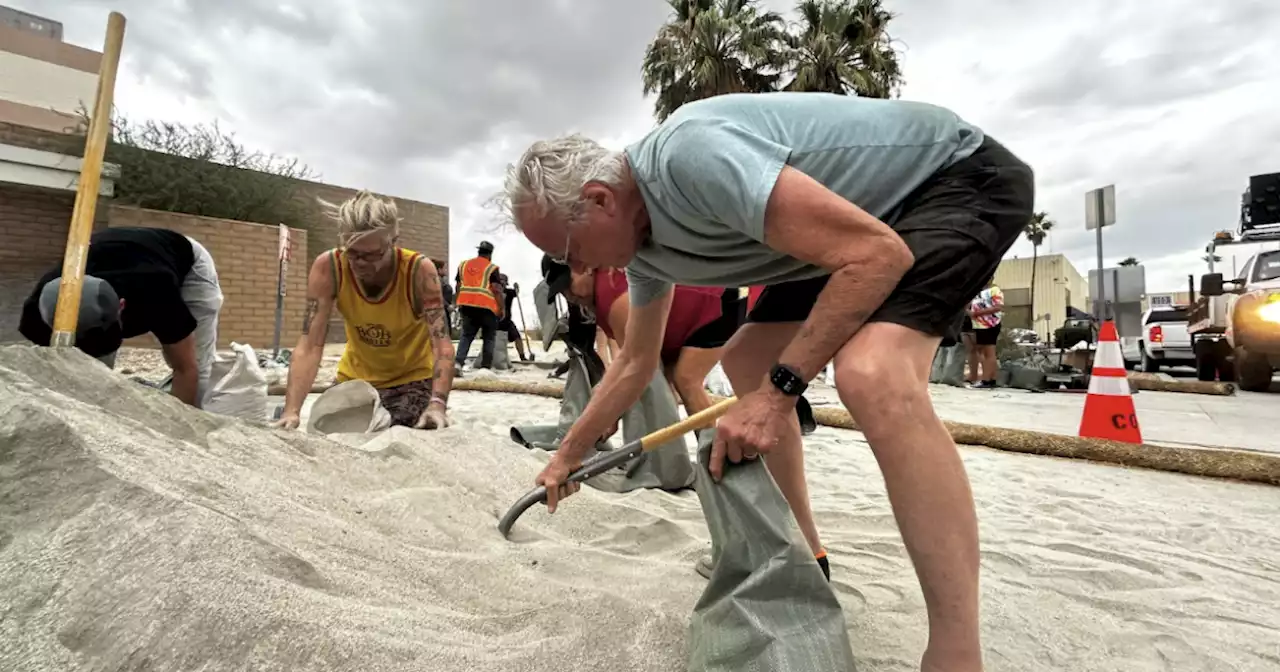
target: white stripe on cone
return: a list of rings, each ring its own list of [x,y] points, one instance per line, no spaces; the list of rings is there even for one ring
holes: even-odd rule
[[[1114,341],[1101,341],[1095,354],[1094,367],[1124,369],[1125,367],[1122,353],[1118,342]]]
[[[1101,376],[1096,374],[1091,376],[1089,385],[1088,394],[1095,394],[1109,396],[1130,396],[1131,394],[1127,378],[1122,376],[1117,377],[1109,376]]]

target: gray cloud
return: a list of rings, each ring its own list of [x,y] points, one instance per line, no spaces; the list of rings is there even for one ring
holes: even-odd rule
[[[454,259],[471,252],[480,237],[495,239],[500,263],[526,286],[536,278],[537,254],[516,235],[490,232],[479,203],[499,186],[502,166],[534,138],[576,129],[608,140],[633,139],[648,127],[651,106],[641,98],[639,69],[644,48],[669,10],[662,0],[594,3],[430,0],[368,3],[340,0],[282,3],[254,0],[152,2],[148,0],[9,0],[12,5],[63,21],[68,40],[98,49],[108,9],[119,9],[130,19],[122,77],[146,93],[119,102],[130,116],[150,116],[149,99],[181,99],[263,149],[300,157],[332,181],[450,205]],[[898,14],[891,31],[906,50],[907,97],[942,104],[960,112],[1034,163],[1041,203],[1060,223],[1053,250],[1067,253],[1082,270],[1093,265],[1092,237],[1083,230],[1083,192],[1109,181],[1118,184],[1121,225],[1107,231],[1108,258],[1165,259],[1167,279],[1177,277],[1178,255],[1201,248],[1213,230],[1235,226],[1239,195],[1250,174],[1280,170],[1273,149],[1280,140],[1274,93],[1280,86],[1280,4],[1259,0],[1211,4],[1180,0],[1157,3],[1082,1],[1067,6],[1009,1],[914,0],[888,3]],[[787,11],[791,0],[765,0],[768,8]]]

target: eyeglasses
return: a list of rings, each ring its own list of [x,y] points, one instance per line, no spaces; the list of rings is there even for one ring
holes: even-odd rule
[[[362,252],[353,250],[349,248],[346,249],[347,256],[353,261],[368,263],[376,263],[386,257],[388,253],[392,248],[394,244],[389,244],[381,249],[373,252]]]

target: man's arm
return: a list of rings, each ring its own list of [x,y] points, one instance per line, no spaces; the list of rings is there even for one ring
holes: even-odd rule
[[[497,317],[499,321],[505,319],[505,290],[502,285],[496,282],[490,282],[489,289],[494,295],[497,306]]]
[[[695,215],[722,222],[784,254],[829,270],[833,273],[795,339],[783,353],[780,362],[796,368],[806,381],[812,379],[882,303],[915,261],[901,237],[878,219],[788,164],[792,149],[746,128],[719,120],[688,122],[672,133],[662,151],[665,162],[664,178],[672,184],[672,192],[680,195],[679,207]]]
[[[782,169],[767,203],[764,221],[764,240],[774,249],[832,271],[831,276],[797,335],[782,353],[779,362],[795,368],[805,380],[812,380],[863,325],[870,316],[885,300],[914,263],[913,255],[905,243],[889,226],[798,170],[788,166]]]
[[[201,402],[197,398],[199,382],[199,375],[194,332],[174,343],[160,345],[164,359],[173,371],[170,393],[185,404],[199,408]]]
[[[331,259],[328,252],[324,252],[315,259],[308,275],[306,298],[299,339],[290,359],[287,381],[284,414],[298,414],[315,381],[322,358],[330,317],[336,297]]]
[[[1002,311],[1004,307],[1003,300],[1003,294],[999,291],[993,291],[991,294],[992,305],[986,308],[970,311],[970,315],[975,317],[991,315]]]
[[[608,369],[614,357],[612,352],[609,348],[609,340],[603,329],[597,328],[595,336],[595,348],[598,355]]]
[[[574,460],[580,460],[626,411],[638,401],[651,380],[661,361],[661,346],[673,295],[672,289],[668,288],[664,293],[641,306],[629,306],[630,315],[625,324],[625,337],[618,355],[595,390],[582,414],[566,434],[560,451],[568,451],[568,456]]]
[[[430,334],[434,360],[431,403],[446,409],[455,371],[455,352],[448,327],[444,300],[439,279],[429,262],[419,263],[415,277],[415,292],[421,304],[417,316],[428,324]]]

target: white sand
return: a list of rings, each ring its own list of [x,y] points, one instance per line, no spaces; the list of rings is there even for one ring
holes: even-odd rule
[[[554,419],[558,402],[536,397],[456,392],[452,397],[453,428],[432,434],[395,428],[355,449],[295,433],[269,433],[185,409],[154,391],[120,385],[82,361],[43,365],[27,350],[0,349],[0,386],[18,391],[0,398],[0,670],[121,669],[147,658],[153,669],[426,670],[683,670],[687,617],[703,585],[692,566],[708,545],[696,498],[645,491],[618,496],[584,490],[553,517],[536,507],[519,520],[510,542],[493,529],[498,515],[530,486],[544,456],[516,447],[506,436],[511,424]],[[983,535],[984,636],[989,671],[1280,670],[1280,489],[968,448],[962,450],[975,489]],[[861,670],[914,670],[926,636],[923,603],[870,453],[857,433],[822,428],[806,440],[810,487]]]

